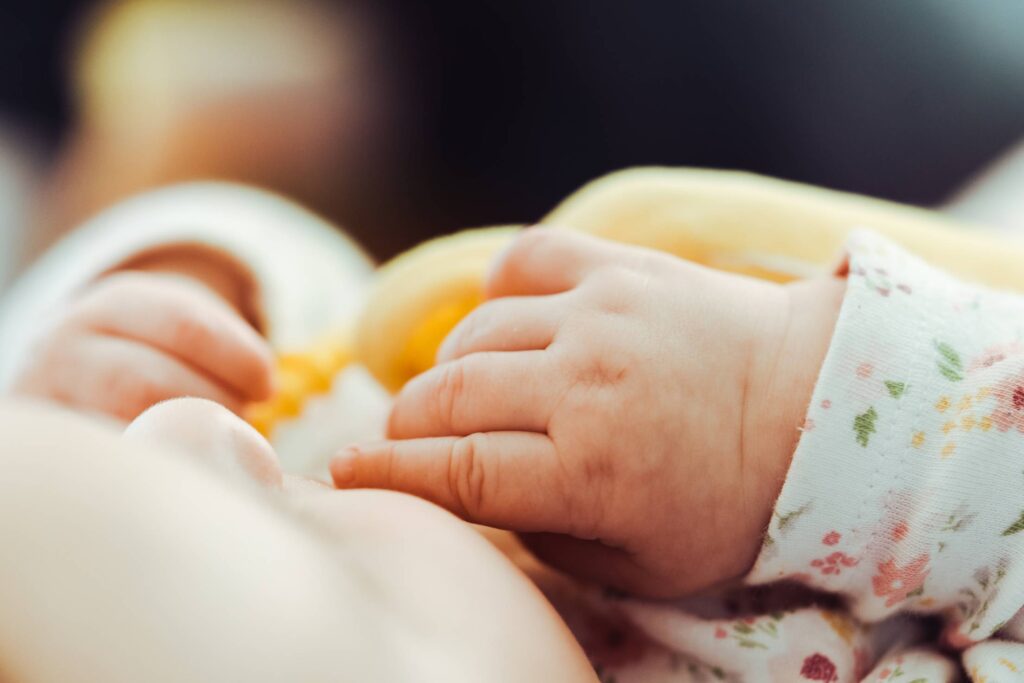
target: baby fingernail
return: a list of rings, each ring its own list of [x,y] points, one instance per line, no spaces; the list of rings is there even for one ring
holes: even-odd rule
[[[334,482],[337,487],[341,487],[352,484],[355,479],[355,450],[348,448],[339,453],[331,462],[329,467],[330,473]]]

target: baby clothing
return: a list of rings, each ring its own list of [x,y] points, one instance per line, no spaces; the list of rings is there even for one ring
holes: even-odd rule
[[[560,587],[553,598],[590,617],[569,617],[607,683],[670,681],[884,681],[930,683],[961,680],[961,666],[973,683],[1024,682],[1024,298],[960,283],[870,232],[856,232],[849,239],[846,259],[838,272],[846,277],[847,289],[838,322],[812,398],[792,464],[746,588],[699,600],[655,603]]]

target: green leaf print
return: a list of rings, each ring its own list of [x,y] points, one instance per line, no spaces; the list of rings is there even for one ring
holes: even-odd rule
[[[774,513],[778,518],[778,527],[779,531],[783,531],[786,527],[806,512],[811,508],[811,503],[806,503],[797,509],[785,514]]]
[[[958,382],[962,380],[963,376],[959,373],[947,366],[940,363],[939,366],[939,370],[944,377],[950,381],[954,382]]]
[[[888,677],[885,679],[887,683],[895,679],[903,676],[904,672],[898,663],[894,670],[892,670]]]
[[[962,369],[962,363],[960,359],[959,353],[948,344],[944,342],[936,342],[936,348],[946,361],[953,367],[957,369]]]
[[[906,384],[903,382],[899,382],[888,380],[884,382],[884,383],[891,397],[896,399],[900,398],[906,389]]]
[[[935,342],[936,349],[941,357],[936,363],[941,374],[949,380],[955,382],[963,380],[962,370],[963,366],[959,353],[945,342]]]
[[[854,422],[853,428],[856,433],[856,439],[858,443],[866,448],[871,434],[876,433],[875,425],[878,415],[875,409],[871,407],[866,412],[856,416]]]
[[[1010,536],[1020,532],[1024,531],[1024,512],[1023,510],[1018,520],[1008,527],[1002,534],[1002,536]]]

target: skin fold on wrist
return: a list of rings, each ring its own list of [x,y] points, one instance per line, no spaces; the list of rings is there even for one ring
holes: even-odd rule
[[[845,279],[830,277],[801,281],[780,287],[782,310],[772,333],[766,335],[755,351],[757,357],[752,364],[750,393],[744,413],[743,428],[745,449],[744,462],[743,508],[745,516],[737,560],[737,578],[749,570],[759,553],[763,536],[792,461],[815,384],[831,341],[846,287]]]

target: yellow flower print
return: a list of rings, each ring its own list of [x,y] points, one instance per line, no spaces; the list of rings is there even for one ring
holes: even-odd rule
[[[852,619],[844,614],[837,612],[823,611],[822,616],[834,632],[848,645],[850,645],[856,630],[856,626]]]

